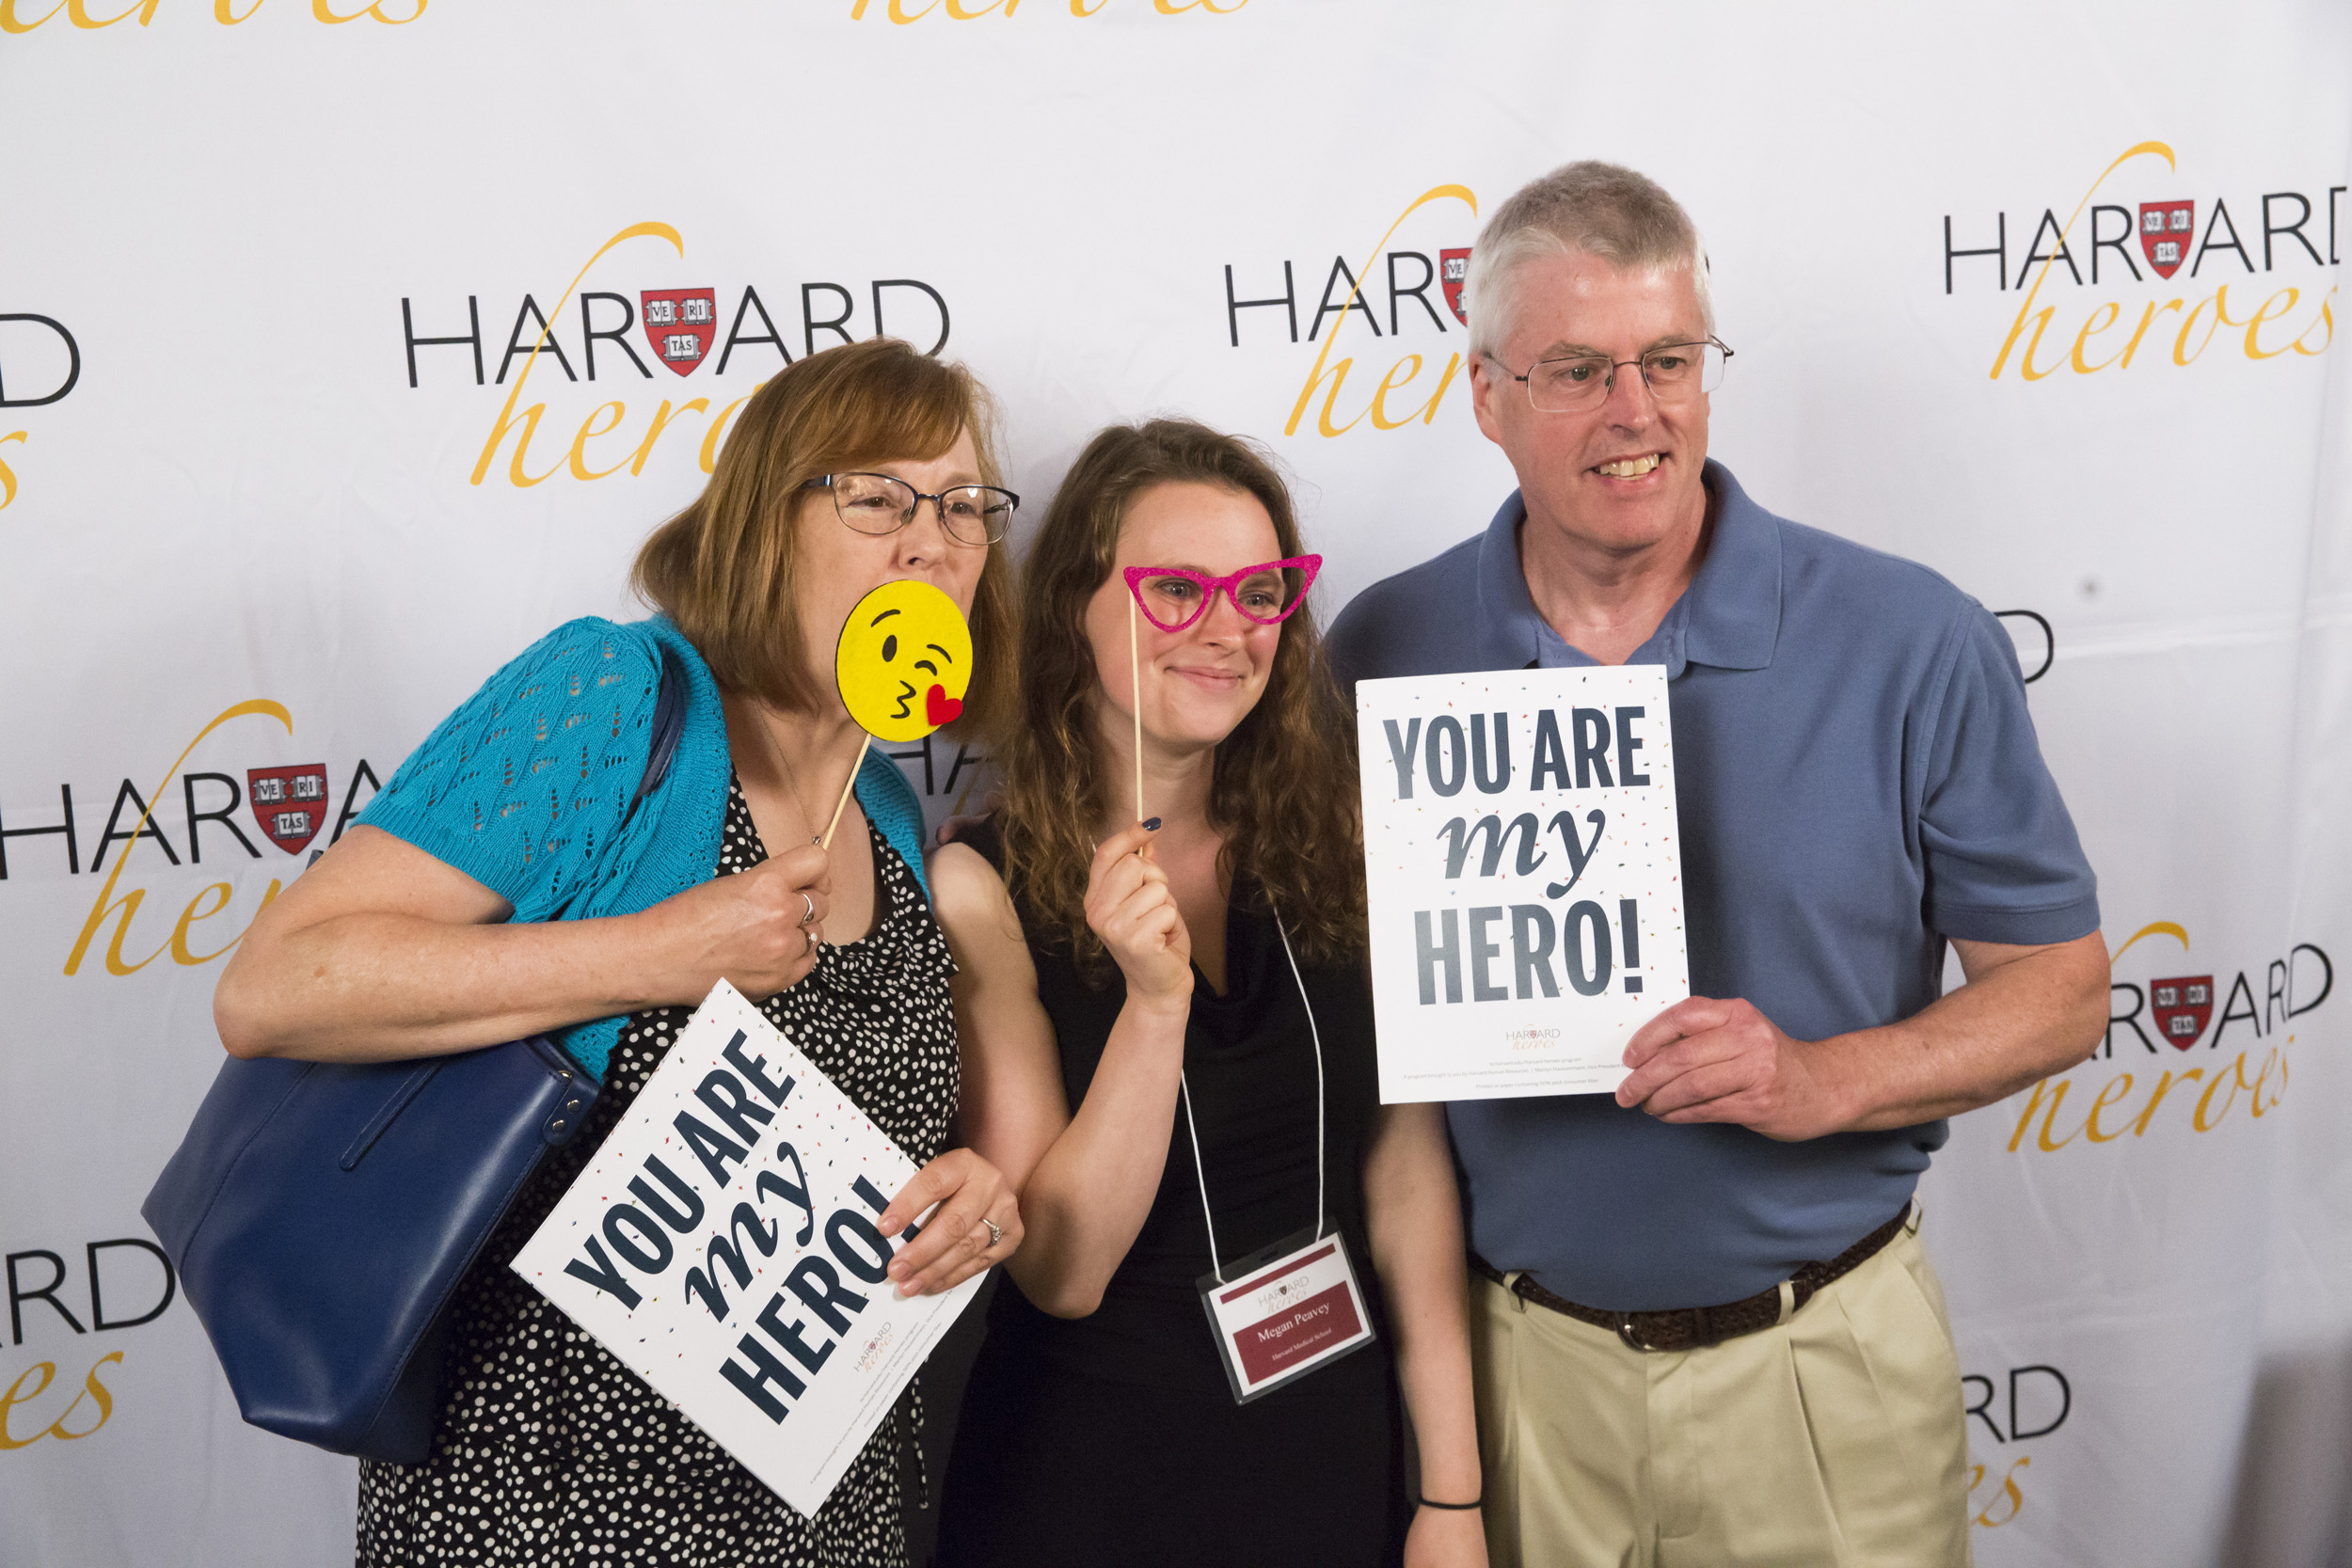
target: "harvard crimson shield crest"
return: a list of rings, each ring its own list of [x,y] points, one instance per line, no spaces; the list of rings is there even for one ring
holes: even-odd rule
[[[1444,299],[1458,320],[1467,325],[1467,315],[1462,300],[1463,288],[1466,281],[1468,261],[1471,253],[1470,247],[1441,249],[1439,253],[1440,277]]]
[[[327,777],[324,763],[247,769],[247,798],[254,816],[263,834],[288,854],[299,853],[322,829],[326,809]]]
[[[2142,248],[2154,272],[2168,279],[2182,264],[2194,233],[2194,201],[2188,200],[2140,203],[2139,208],[2139,233]]]
[[[2153,1018],[2161,1037],[2183,1052],[2190,1049],[2202,1035],[2212,1016],[2212,975],[2151,980],[2149,993]]]
[[[715,338],[715,293],[711,288],[641,292],[641,315],[647,340],[659,360],[680,376],[689,375],[707,355]]]

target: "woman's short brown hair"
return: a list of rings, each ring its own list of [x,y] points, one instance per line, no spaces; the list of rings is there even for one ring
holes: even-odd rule
[[[822,350],[786,368],[750,397],[719,454],[711,479],[697,500],[656,530],[638,554],[631,578],[639,594],[671,619],[706,659],[722,687],[756,695],[782,707],[805,710],[819,705],[828,682],[824,673],[806,668],[795,591],[797,539],[792,521],[803,486],[822,475],[896,460],[928,460],[942,455],[967,431],[972,436],[983,482],[1002,483],[993,443],[993,407],[986,391],[964,367],[918,353],[898,339],[878,339]],[[983,735],[1012,704],[1015,615],[1006,547],[990,545],[970,616],[976,663],[960,726]]]
[[[1086,624],[1089,603],[1112,574],[1120,534],[1135,501],[1159,484],[1188,482],[1254,498],[1265,507],[1282,557],[1303,553],[1291,499],[1274,462],[1251,442],[1180,418],[1102,430],[1081,453],[1048,507],[1025,564],[1021,651],[1022,719],[996,748],[1005,802],[998,816],[1009,885],[1034,935],[1056,946],[1066,941],[1085,973],[1106,979],[1105,951],[1087,924],[1083,906],[1098,826],[1126,798],[1102,754],[1090,702],[1100,683]],[[1257,900],[1277,913],[1308,960],[1327,963],[1362,952],[1366,944],[1365,898],[1354,724],[1337,689],[1310,604],[1285,622],[1260,702],[1216,749],[1208,816],[1225,839],[1219,869],[1229,888],[1246,872]]]

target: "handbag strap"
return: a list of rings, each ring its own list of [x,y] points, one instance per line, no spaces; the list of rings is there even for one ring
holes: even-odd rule
[[[682,732],[686,699],[684,674],[675,653],[666,643],[660,646],[660,674],[652,723],[652,739],[645,769],[620,826],[625,832],[642,802],[664,781]]]

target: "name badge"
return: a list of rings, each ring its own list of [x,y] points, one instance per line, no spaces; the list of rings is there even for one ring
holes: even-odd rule
[[[1343,1239],[1335,1229],[1317,1239],[1311,1227],[1272,1244],[1225,1271],[1221,1281],[1215,1273],[1197,1281],[1232,1390],[1240,1404],[1253,1401],[1371,1342],[1375,1337]]]

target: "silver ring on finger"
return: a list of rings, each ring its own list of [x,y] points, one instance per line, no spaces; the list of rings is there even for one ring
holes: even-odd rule
[[[798,923],[803,928],[813,925],[817,919],[817,913],[812,897],[806,890],[799,890],[804,903],[804,914]]]
[[[990,1232],[990,1242],[987,1250],[993,1250],[1002,1244],[1004,1238],[1004,1229],[993,1221],[983,1216],[979,1223]]]

